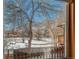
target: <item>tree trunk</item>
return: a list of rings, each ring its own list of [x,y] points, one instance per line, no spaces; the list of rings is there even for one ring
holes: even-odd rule
[[[32,19],[29,23],[29,35],[30,39],[28,41],[28,53],[31,54],[31,47],[32,35]]]
[[[54,39],[54,45],[56,46],[57,45],[57,41],[55,33],[55,31],[52,32],[51,26],[49,20],[48,22],[48,26],[47,26],[49,34],[51,37],[53,41]]]
[[[38,32],[37,39],[38,40],[40,40],[40,36]]]

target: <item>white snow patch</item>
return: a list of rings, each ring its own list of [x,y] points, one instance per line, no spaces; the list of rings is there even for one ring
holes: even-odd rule
[[[13,38],[12,37],[12,41],[8,42],[5,48],[6,49],[14,49],[27,48],[28,46],[28,38],[25,38],[25,39],[24,43],[23,43],[18,40],[23,38]],[[53,47],[54,45],[52,42],[54,41],[50,38],[41,38],[41,40],[32,40],[31,45],[32,43],[31,47],[34,48],[49,47]],[[18,39],[17,40],[17,41],[14,40]],[[10,39],[11,41],[11,38],[9,38]],[[17,42],[18,41],[20,42]]]

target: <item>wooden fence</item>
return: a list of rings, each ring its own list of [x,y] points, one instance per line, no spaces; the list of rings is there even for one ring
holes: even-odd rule
[[[60,46],[62,47],[57,47],[49,48],[50,49],[52,50],[49,52],[40,52],[40,51],[35,53],[31,53],[30,56],[28,53],[19,51],[20,50],[14,50],[14,59],[64,59],[64,46]],[[44,48],[47,49],[48,49],[48,48]]]

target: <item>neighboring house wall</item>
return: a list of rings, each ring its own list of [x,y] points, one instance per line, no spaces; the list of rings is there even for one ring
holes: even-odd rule
[[[64,36],[63,35],[59,35],[58,38],[58,43],[60,44],[64,44]]]

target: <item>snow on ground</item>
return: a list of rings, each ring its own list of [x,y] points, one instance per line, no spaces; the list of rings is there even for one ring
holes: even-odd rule
[[[14,44],[9,44],[4,48],[7,49],[17,49],[22,48],[26,48],[26,44],[24,43],[16,43]]]
[[[22,42],[22,38],[8,38],[8,42],[4,48],[7,52],[7,49],[11,50],[18,49],[24,48],[28,48],[28,38],[26,38],[24,39],[24,43]],[[41,38],[41,40],[35,40],[37,39],[33,40],[32,39],[31,45],[32,43],[31,48],[34,50],[32,51],[36,50],[35,51],[40,49],[40,47],[42,51],[45,51],[44,47],[45,48],[49,47],[47,48],[52,47],[55,45],[51,43],[53,42],[51,38]],[[6,40],[7,40],[7,39],[6,38]],[[13,51],[11,51],[11,52],[12,52]]]
[[[32,43],[31,47],[33,48],[46,47],[51,47],[55,45],[52,44],[52,40],[49,38],[45,39],[45,38],[40,39],[42,40],[32,40],[31,45]],[[26,48],[28,47],[28,40],[25,40],[23,44],[21,41],[22,40],[17,40],[21,42],[17,42],[12,40],[13,41],[8,42],[6,47],[4,48],[9,49],[13,49]],[[18,39],[17,37],[16,39]],[[14,38],[14,40],[15,40],[15,39]]]

